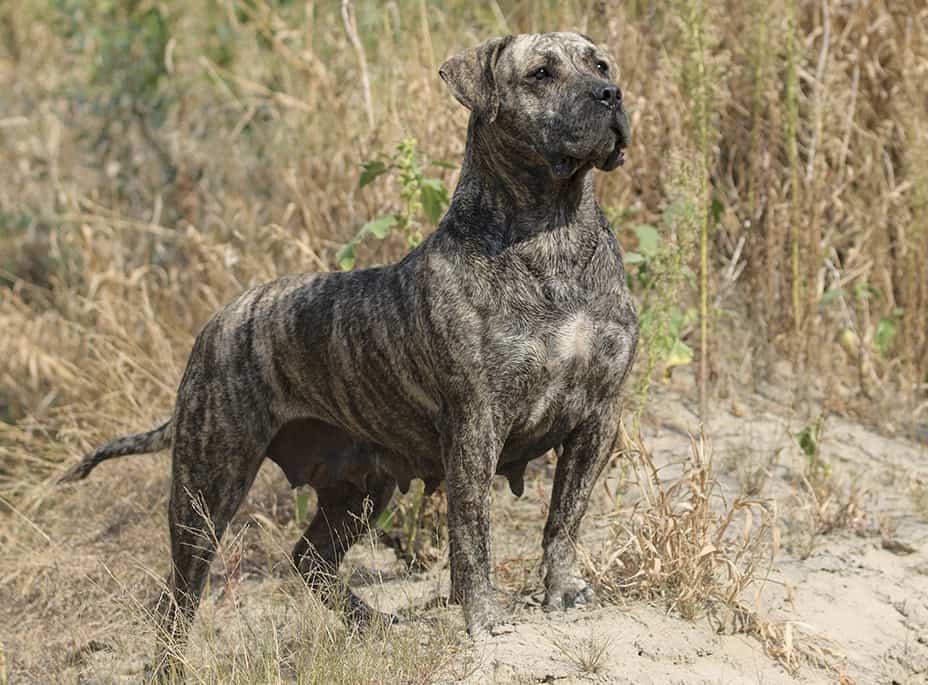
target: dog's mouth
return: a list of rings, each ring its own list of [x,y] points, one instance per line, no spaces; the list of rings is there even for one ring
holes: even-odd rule
[[[614,135],[614,144],[612,149],[605,158],[596,164],[597,168],[607,172],[611,171],[624,164],[625,160],[625,156],[624,152],[628,142],[628,129],[627,124],[623,127],[617,118],[615,122],[611,128]]]
[[[556,177],[560,179],[565,179],[571,177],[583,166],[591,163],[574,157],[564,156],[555,160],[552,164],[552,168]],[[612,171],[625,163],[625,153],[623,147],[618,144],[604,157],[591,164],[600,170],[608,172]]]
[[[552,168],[555,175],[558,179],[565,179],[574,175],[581,168],[591,163],[574,157],[564,156],[555,160],[552,164]],[[606,157],[596,161],[592,165],[601,170],[608,172],[613,170],[625,163],[625,158],[624,149],[617,144]]]
[[[600,163],[596,165],[598,169],[608,172],[613,170],[620,166],[624,165],[625,159],[624,149],[617,143],[616,145],[606,158]]]
[[[562,155],[547,157],[553,175],[560,180],[568,179],[582,170],[585,171],[595,167],[607,173],[625,164],[625,151],[630,140],[629,129],[624,110],[619,110],[608,124],[608,129],[601,134],[597,142],[589,147],[581,143],[569,144],[560,150]]]
[[[625,151],[628,141],[627,133],[619,129],[613,128],[613,145],[608,152],[597,158],[588,157],[584,159],[577,157],[565,155],[551,160],[551,167],[554,174],[558,179],[565,179],[571,177],[579,170],[584,167],[588,169],[593,166],[600,170],[609,172],[625,164]]]

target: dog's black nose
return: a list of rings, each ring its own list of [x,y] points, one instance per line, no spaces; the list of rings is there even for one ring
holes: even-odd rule
[[[595,98],[611,108],[615,108],[622,100],[622,95],[621,91],[616,85],[608,84],[599,86],[594,89]]]

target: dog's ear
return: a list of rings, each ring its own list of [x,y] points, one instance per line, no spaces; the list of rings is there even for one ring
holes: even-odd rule
[[[476,47],[465,50],[447,60],[439,69],[439,75],[446,83],[456,99],[483,120],[490,124],[496,117],[499,107],[499,96],[496,79],[495,70],[501,54],[512,40],[513,35],[492,39]]]

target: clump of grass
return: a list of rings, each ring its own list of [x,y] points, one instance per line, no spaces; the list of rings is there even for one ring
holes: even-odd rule
[[[722,494],[714,472],[712,455],[704,435],[691,438],[691,450],[679,476],[665,481],[640,438],[626,453],[640,498],[629,511],[616,512],[612,532],[597,558],[586,556],[588,571],[603,598],[621,603],[630,598],[658,603],[688,620],[707,618],[721,631],[740,632],[757,637],[771,655],[794,673],[803,661],[825,662],[824,651],[810,642],[800,644],[799,627],[789,622],[767,620],[760,611],[761,596],[781,543],[775,503],[740,495],[729,503]]]
[[[804,476],[801,482],[802,489],[795,495],[786,524],[789,535],[788,548],[801,559],[806,559],[811,556],[819,539],[823,536],[842,530],[852,530],[863,534],[869,532],[866,518],[867,508],[865,502],[868,492],[856,482],[843,483],[833,476],[814,485]]]
[[[387,536],[386,542],[392,546],[398,555],[409,567],[417,569],[427,569],[444,557],[444,553],[448,545],[447,522],[447,501],[443,485],[429,495],[425,493],[424,482],[415,480],[406,494],[396,493],[392,503],[376,522],[376,526]]]
[[[835,471],[832,464],[824,458],[821,449],[826,421],[825,413],[808,422],[795,436],[803,464],[796,483],[799,489],[794,497],[787,523],[790,536],[789,547],[800,559],[806,559],[812,554],[817,540],[822,536],[840,530],[849,529],[864,532],[866,511],[865,502],[867,492],[858,481],[842,479]]]
[[[597,580],[609,596],[658,600],[689,620],[705,614],[715,604],[731,605],[770,568],[778,547],[778,536],[772,503],[739,497],[730,504],[722,500],[705,437],[692,438],[689,458],[682,465],[682,475],[669,483],[664,482],[643,443],[639,440],[629,456],[641,497],[627,516],[625,512],[617,513],[613,533],[605,553],[609,563],[597,570]]]
[[[723,470],[727,473],[731,474],[737,479],[741,494],[750,497],[755,497],[761,494],[779,460],[780,450],[774,451],[766,455],[756,455],[754,449],[750,446],[746,445],[736,449],[730,449],[725,456]]]
[[[608,636],[591,634],[577,643],[573,643],[562,637],[550,641],[557,649],[582,675],[596,675],[604,668],[607,651],[611,644],[611,640]]]

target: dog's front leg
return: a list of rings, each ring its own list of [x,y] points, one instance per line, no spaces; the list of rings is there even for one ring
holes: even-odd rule
[[[452,599],[462,604],[468,631],[472,635],[491,628],[502,620],[503,615],[490,579],[489,496],[491,482],[502,445],[494,434],[492,421],[472,418],[465,421],[456,421],[449,430],[442,454],[447,483]]]
[[[592,599],[592,590],[577,570],[575,544],[580,523],[586,511],[593,487],[609,458],[617,436],[619,415],[618,410],[606,410],[600,415],[592,418],[577,428],[565,442],[557,463],[550,507],[543,538],[543,563],[546,595],[544,605],[546,609],[564,609],[584,604]]]

